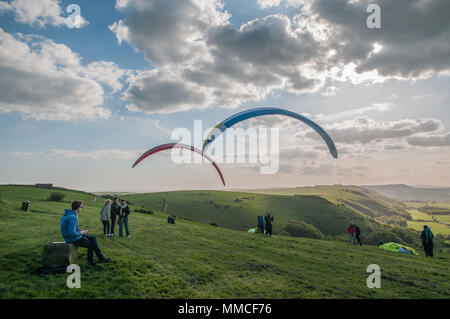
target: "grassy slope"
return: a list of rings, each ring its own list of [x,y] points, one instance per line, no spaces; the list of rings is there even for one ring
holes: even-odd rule
[[[426,207],[429,203],[417,203],[407,202],[408,206],[413,207],[408,209],[408,211],[412,217],[412,221],[408,221],[408,227],[420,231],[423,229],[423,225],[426,224],[431,228],[434,234],[450,235],[450,215],[431,215],[420,210],[421,208]],[[441,207],[447,210],[449,207],[447,203],[434,203],[433,206],[436,207]]]
[[[273,227],[274,233],[283,234],[283,229],[290,220],[301,220],[313,225],[327,235],[345,235],[349,221],[354,221],[366,229],[374,229],[379,226],[371,219],[361,215],[346,207],[339,207],[325,199],[317,196],[287,196],[232,192],[210,191],[186,191],[180,192],[137,194],[126,196],[134,203],[155,210],[163,210],[163,198],[167,201],[168,205],[167,213],[210,224],[215,223],[220,226],[238,230],[247,230],[256,226],[257,215],[265,215],[266,210],[271,210],[275,218]]]
[[[98,219],[99,201],[93,202],[93,196],[65,191],[68,200],[64,203],[48,203],[43,200],[49,195],[50,191],[23,187],[0,187],[0,298],[230,298],[450,298],[450,271],[447,256],[427,260],[423,255],[413,257],[384,251],[374,247],[353,247],[342,243],[277,236],[270,238],[183,220],[179,220],[176,225],[168,225],[165,218],[158,213],[151,215],[133,213],[130,218],[132,239],[107,238],[100,236],[101,225]],[[74,199],[83,199],[85,208],[80,218],[81,227],[98,236],[100,245],[107,256],[116,262],[91,268],[86,266],[86,250],[81,248],[79,264],[82,268],[81,289],[68,289],[65,285],[67,275],[37,276],[28,273],[39,266],[43,247],[48,241],[60,241],[59,221],[63,209]],[[367,289],[366,284],[366,267],[374,262],[382,267],[382,289]],[[32,213],[20,212],[20,201],[32,200]]]
[[[283,189],[255,190],[254,192],[262,194],[285,195],[313,195],[323,197],[336,204],[344,204],[362,214],[373,217],[395,215],[404,216],[409,214],[405,211],[406,206],[402,203],[361,187],[345,185],[333,185],[331,186],[301,187],[297,188]]]

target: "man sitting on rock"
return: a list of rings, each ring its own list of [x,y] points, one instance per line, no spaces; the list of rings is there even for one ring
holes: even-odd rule
[[[60,229],[63,237],[66,243],[71,243],[88,249],[88,265],[95,265],[93,255],[94,251],[99,259],[98,263],[107,263],[112,261],[106,258],[102,253],[98,245],[97,240],[95,236],[87,236],[87,230],[79,230],[78,215],[83,207],[82,201],[73,201],[72,204],[72,210],[66,209],[61,219]]]

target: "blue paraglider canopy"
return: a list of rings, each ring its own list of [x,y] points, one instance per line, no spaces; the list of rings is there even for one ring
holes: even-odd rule
[[[216,125],[208,135],[203,144],[202,152],[204,152],[207,145],[208,145],[228,128],[238,123],[251,118],[266,115],[282,115],[294,118],[304,123],[316,131],[323,139],[326,143],[331,154],[334,158],[338,158],[338,153],[333,141],[327,132],[315,122],[300,114],[284,109],[273,107],[263,107],[261,108],[256,108],[240,112],[233,115]]]

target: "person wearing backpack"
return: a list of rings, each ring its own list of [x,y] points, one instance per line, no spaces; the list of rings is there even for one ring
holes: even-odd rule
[[[360,237],[360,229],[358,225],[356,223],[355,226],[355,237],[360,246],[362,246],[361,240]]]
[[[126,233],[128,238],[130,238],[129,224],[128,216],[130,215],[130,210],[128,205],[127,204],[126,200],[122,200],[121,202],[121,206],[119,208],[119,217],[118,221],[119,227],[119,237],[123,237],[123,225],[125,225],[125,227]]]
[[[424,252],[425,250],[426,257],[433,257],[433,242],[434,236],[430,228],[426,225],[424,225],[424,229],[421,234],[422,243],[424,247]]]
[[[262,234],[260,233],[264,233],[262,221],[262,216],[257,216],[257,233]]]

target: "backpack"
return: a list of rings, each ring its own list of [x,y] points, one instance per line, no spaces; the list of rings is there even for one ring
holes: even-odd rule
[[[425,233],[425,243],[427,243],[433,241],[434,237],[434,236],[430,229],[428,228],[426,232]]]

